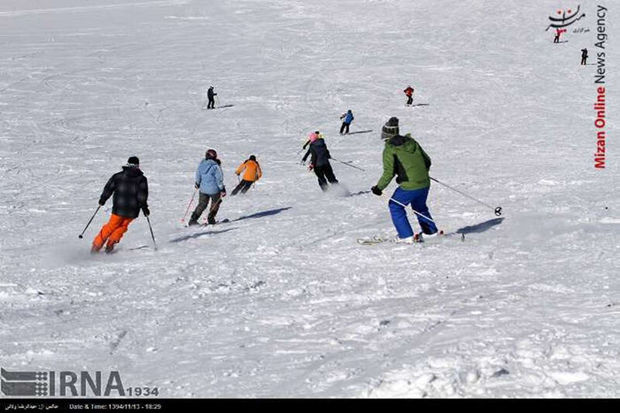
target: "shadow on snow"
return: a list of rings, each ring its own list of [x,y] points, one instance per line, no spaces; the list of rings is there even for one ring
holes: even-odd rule
[[[356,193],[352,193],[347,195],[349,197],[357,196],[367,194],[372,192],[369,190],[365,190],[367,191],[360,191]]]
[[[471,226],[467,226],[459,229],[455,232],[461,234],[477,233],[481,233],[486,231],[497,225],[501,224],[505,218],[501,218],[495,218],[478,224]]]
[[[231,221],[231,222],[235,222],[247,219],[258,218],[275,215],[284,211],[291,209],[293,207],[282,207],[284,208],[280,208],[269,210],[264,211],[249,215],[240,217]]]
[[[190,239],[194,239],[207,235],[211,235],[223,233],[231,231],[237,229],[235,228],[229,228],[229,229],[214,231],[205,231],[189,235],[183,236],[170,240],[169,242],[174,243],[185,241]]]

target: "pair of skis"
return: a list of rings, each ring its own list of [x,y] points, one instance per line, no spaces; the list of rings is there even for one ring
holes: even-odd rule
[[[375,235],[371,237],[361,238],[357,239],[357,242],[362,245],[375,245],[387,242],[392,242],[397,243],[397,240],[393,237]],[[455,234],[444,234],[444,230],[440,230],[438,234],[432,238],[426,237],[421,233],[414,234],[413,244],[420,244],[429,242],[433,243]]]

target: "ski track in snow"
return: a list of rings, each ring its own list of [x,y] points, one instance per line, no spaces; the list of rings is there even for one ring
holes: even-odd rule
[[[239,1],[228,4],[207,1],[61,2],[12,1],[1,9],[0,90],[0,302],[0,365],[7,369],[119,370],[127,385],[159,386],[162,396],[459,397],[618,397],[620,360],[619,207],[615,164],[603,173],[592,168],[593,133],[591,107],[583,99],[593,94],[592,70],[577,67],[578,47],[571,54],[551,43],[541,21],[556,6],[530,0],[506,7],[498,0],[483,3],[382,1],[351,2]],[[435,184],[428,201],[434,217],[447,232],[466,232],[464,243],[458,236],[425,245],[357,245],[356,238],[393,233],[385,201],[366,192],[381,174],[381,126],[390,115],[401,118],[401,131],[413,133],[433,159],[432,176],[504,209],[505,219],[496,226],[492,211]],[[105,181],[132,155],[138,155],[150,185],[150,210],[159,250],[153,251],[146,221],[142,217],[133,222],[115,255],[90,257],[89,242],[110,214],[111,200],[100,212],[82,240],[75,239],[94,211]],[[232,220],[213,227],[183,228],[180,220],[191,195],[195,168],[208,147],[216,148],[222,160],[229,193],[236,184],[234,168],[250,154],[257,154],[265,176],[246,196],[226,197],[218,217]],[[333,157],[365,168],[367,173],[333,163],[343,189],[322,195],[313,176],[298,164],[303,137],[317,128],[324,133]],[[338,136],[339,115],[350,107],[356,116],[351,132],[373,129],[372,133]],[[226,110],[201,111],[205,89],[213,83]],[[415,87],[414,103],[430,105],[406,109],[402,89],[409,83]],[[608,122],[608,136],[617,135],[614,122]]]

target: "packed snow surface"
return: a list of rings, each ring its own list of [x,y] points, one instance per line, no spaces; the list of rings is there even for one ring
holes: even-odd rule
[[[587,17],[578,23],[591,32],[565,34],[566,43],[553,44],[547,18],[561,5],[556,1],[359,1],[237,0],[233,1],[147,0],[4,0],[0,6],[0,366],[10,370],[119,371],[126,386],[157,386],[166,397],[620,397],[620,210],[617,125],[608,118],[608,168],[594,169],[594,65],[579,66],[580,49],[587,46],[594,64],[595,4],[583,5]],[[433,159],[432,176],[505,212],[500,220],[490,209],[439,185],[432,186],[428,203],[433,217],[449,236],[434,243],[359,245],[357,238],[394,234],[386,201],[368,192],[382,174],[380,128],[391,115],[400,118],[401,133],[411,132]],[[115,254],[90,256],[90,242],[111,212],[111,199],[98,214],[82,240],[77,239],[95,209],[104,184],[133,154],[138,156],[150,186],[151,220],[159,249],[155,252],[145,218],[134,220]],[[225,197],[218,218],[231,220],[213,227],[184,228],[181,219],[193,192],[194,172],[207,148],[216,148],[222,161],[228,193],[238,183],[233,170],[252,153],[260,162],[265,176],[245,196]],[[304,138],[316,128],[323,133],[333,157],[366,170],[362,171],[332,161],[341,186],[323,195],[313,174],[299,164]],[[608,99],[613,102],[620,31],[609,22]],[[339,136],[339,115],[353,109],[352,132],[370,132]],[[203,111],[205,90],[213,84],[222,109]],[[416,89],[413,107],[405,107],[403,89],[410,84]]]

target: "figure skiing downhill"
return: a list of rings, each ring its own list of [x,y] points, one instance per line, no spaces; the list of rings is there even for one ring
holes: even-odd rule
[[[383,153],[383,173],[377,184],[370,189],[376,195],[381,196],[383,191],[389,184],[396,174],[398,186],[389,202],[389,208],[393,223],[398,234],[395,242],[412,243],[419,239],[420,235],[414,237],[414,232],[407,217],[405,206],[410,205],[415,212],[424,237],[433,237],[438,234],[438,230],[428,209],[426,202],[430,187],[429,169],[431,165],[431,160],[416,140],[408,134],[400,136],[397,117],[391,117],[382,128],[381,138],[385,141]]]
[[[100,197],[99,205],[103,206],[112,195],[113,201],[112,213],[108,222],[101,229],[93,241],[90,253],[98,253],[105,244],[105,252],[110,253],[114,250],[114,246],[119,242],[133,220],[139,216],[140,209],[147,218],[150,213],[147,202],[148,198],[148,186],[147,179],[139,167],[139,159],[132,155],[128,160],[122,171],[115,174],[108,180]]]
[[[587,48],[583,48],[585,49],[581,49],[581,65],[587,65],[588,53],[588,52]]]
[[[340,135],[347,134],[349,133],[349,129],[350,125],[354,119],[353,112],[349,109],[348,111],[340,116],[340,119],[344,121],[343,122],[340,129]]]
[[[235,172],[238,177],[243,173],[243,177],[240,181],[238,185],[232,190],[231,196],[233,196],[240,192],[244,194],[250,189],[252,185],[262,177],[262,171],[260,166],[257,160],[255,155],[251,155],[250,157],[239,166]]]
[[[339,183],[335,176],[329,160],[331,156],[323,138],[315,132],[310,134],[308,140],[310,142],[308,151],[307,152],[302,159],[302,164],[304,164],[309,156],[312,158],[309,166],[309,170],[313,170],[318,179],[319,185],[324,192],[328,190],[329,186],[328,183],[334,185]]]
[[[226,191],[223,180],[223,173],[221,168],[221,164],[214,149],[210,149],[206,152],[205,157],[198,166],[195,176],[195,188],[199,190],[199,203],[192,214],[188,226],[198,225],[198,220],[211,201],[208,217],[208,224],[216,224],[215,218],[219,209],[222,198],[226,196]]]
[[[208,100],[207,109],[214,109],[215,107],[215,102],[214,97],[218,94],[214,92],[214,88],[215,87],[211,86],[208,88],[207,95]]]
[[[407,106],[411,106],[413,102],[413,98],[414,88],[413,88],[410,86],[409,86],[403,91],[407,97],[406,107]]]
[[[564,29],[557,28],[555,34],[553,42],[556,43],[560,43],[560,39],[561,35],[567,31],[568,30]]]

